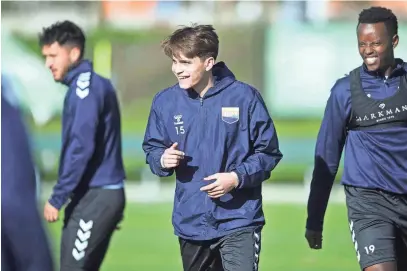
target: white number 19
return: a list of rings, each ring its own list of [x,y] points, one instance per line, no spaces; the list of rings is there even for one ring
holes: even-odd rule
[[[373,245],[368,246],[370,247],[365,246],[367,247],[364,247],[366,251],[366,254],[369,254],[374,252],[375,248],[375,246]]]

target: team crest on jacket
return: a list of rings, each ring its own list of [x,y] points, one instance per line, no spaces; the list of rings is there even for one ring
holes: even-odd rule
[[[222,121],[227,122],[225,123],[231,124],[236,122],[239,121],[239,107],[222,107]]]

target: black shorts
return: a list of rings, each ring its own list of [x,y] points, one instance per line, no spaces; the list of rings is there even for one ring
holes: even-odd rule
[[[407,195],[400,195],[387,192],[381,190],[360,188],[349,186],[345,186],[346,202],[348,210],[349,225],[354,246],[356,251],[356,255],[362,270],[370,266],[385,262],[397,262],[398,270],[407,270]]]
[[[192,241],[179,238],[180,247],[184,271],[257,271],[258,267],[261,247],[261,228],[247,228],[218,239],[207,241]]]
[[[111,237],[116,227],[123,217],[125,201],[124,189],[119,189],[113,190],[97,188],[92,188],[85,193],[82,197],[74,198],[68,205],[65,210],[64,224],[61,243],[61,271],[92,270],[99,270],[109,245]]]

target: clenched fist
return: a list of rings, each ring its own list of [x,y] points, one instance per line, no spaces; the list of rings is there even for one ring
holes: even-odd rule
[[[53,206],[47,201],[45,204],[44,209],[44,218],[49,222],[54,222],[58,220],[59,216],[59,210]]]

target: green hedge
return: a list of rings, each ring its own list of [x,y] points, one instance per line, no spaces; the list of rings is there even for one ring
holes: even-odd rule
[[[149,99],[140,99],[132,104],[122,108],[122,130],[123,134],[144,134],[152,99],[152,97]],[[274,119],[274,122],[279,138],[316,138],[321,121],[320,119],[293,120],[287,119]],[[27,120],[33,132],[42,133],[59,133],[61,128],[61,121],[60,116],[56,116],[44,126],[36,126],[31,118],[27,115]]]

